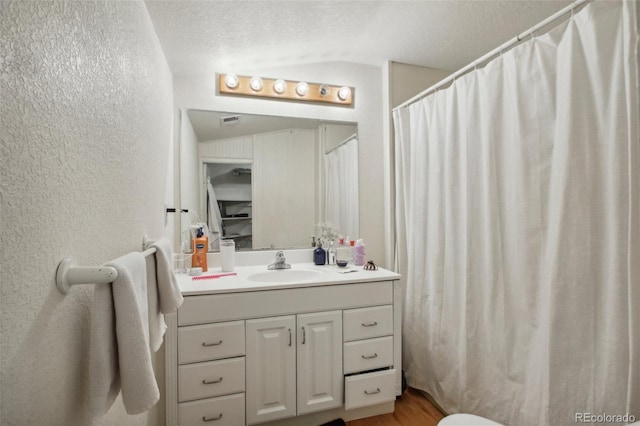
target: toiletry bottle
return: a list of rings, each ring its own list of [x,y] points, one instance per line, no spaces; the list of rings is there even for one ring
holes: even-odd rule
[[[326,262],[326,253],[322,246],[319,242],[317,247],[314,251],[314,264],[317,265],[324,265]]]
[[[220,243],[221,269],[224,272],[232,272],[234,269],[235,263],[234,259],[235,255],[235,243],[233,239],[223,239]]]
[[[208,237],[204,235],[203,228],[198,228],[197,234],[195,238],[193,238],[192,249],[193,254],[192,257],[192,268],[201,267],[203,272],[207,272],[207,259]]]
[[[365,247],[364,243],[362,239],[358,239],[356,244],[354,248],[354,264],[357,266],[362,266],[364,265]]]
[[[331,240],[330,245],[327,254],[327,264],[331,265],[335,265],[336,264],[337,256],[336,249],[334,246],[334,242],[332,241]]]
[[[348,240],[349,242],[348,252],[348,256],[347,258],[348,262],[353,264],[355,260],[355,255],[354,251],[355,249],[355,241],[353,240]]]

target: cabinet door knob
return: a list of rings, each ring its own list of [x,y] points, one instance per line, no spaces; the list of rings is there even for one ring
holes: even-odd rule
[[[377,387],[375,391],[368,392],[370,391],[364,390],[364,392],[367,396],[368,395],[373,395],[381,392],[382,391],[378,388]]]
[[[379,354],[375,353],[372,355],[362,355],[362,358],[365,359],[370,359],[377,358]]]
[[[204,347],[217,346],[222,344],[223,342],[224,341],[220,340],[217,342],[210,343],[202,342],[202,346]]]
[[[208,418],[204,416],[202,417],[202,421],[204,422],[208,422],[220,420],[223,416],[223,414],[221,413],[216,417],[214,417]]]
[[[371,323],[362,323],[363,328],[364,327],[369,327],[376,326],[379,324],[375,321]]]
[[[223,379],[223,377],[220,377],[220,378],[216,380],[208,381],[205,379],[202,380],[202,384],[208,385],[209,384],[213,384],[220,383]]]

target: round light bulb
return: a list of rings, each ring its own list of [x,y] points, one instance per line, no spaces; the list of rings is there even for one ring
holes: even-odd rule
[[[227,74],[224,79],[225,83],[225,84],[228,88],[233,89],[237,87],[239,83],[239,81],[238,77],[234,74]]]
[[[250,82],[250,86],[253,91],[258,91],[262,90],[263,86],[263,82],[261,78],[257,76],[255,76],[251,78]]]
[[[341,87],[338,92],[338,97],[343,101],[348,99],[351,94],[351,89],[348,87]]]
[[[309,85],[305,82],[299,82],[296,87],[296,93],[300,96],[306,96],[309,90]]]
[[[283,79],[279,79],[275,81],[273,85],[273,89],[276,93],[281,94],[282,94],[285,92],[286,88],[286,83]]]

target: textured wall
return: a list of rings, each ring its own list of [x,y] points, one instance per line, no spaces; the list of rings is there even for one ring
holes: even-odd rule
[[[97,265],[141,247],[144,234],[156,239],[164,233],[164,203],[169,146],[172,136],[172,78],[143,2],[0,1],[0,142],[2,165],[0,170],[1,206],[1,399],[0,424],[5,425],[138,425],[163,423],[161,412],[127,417],[119,399],[109,413],[97,421],[88,420],[86,410],[88,345],[92,286],[74,288],[65,298],[56,291],[53,278],[59,260],[72,256],[82,265]]]

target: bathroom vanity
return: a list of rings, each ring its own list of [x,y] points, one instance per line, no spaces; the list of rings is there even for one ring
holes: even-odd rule
[[[386,270],[366,271],[357,266],[355,272],[346,273],[336,266],[316,266],[310,263],[295,263],[291,269],[267,271],[266,265],[236,267],[235,276],[224,276],[214,279],[194,280],[188,275],[178,275],[185,302],[177,313],[167,316],[166,355],[166,403],[167,425],[317,425],[339,418],[349,420],[392,412],[396,395],[401,394],[401,323],[399,275]],[[206,275],[220,274],[219,268],[213,267]]]

